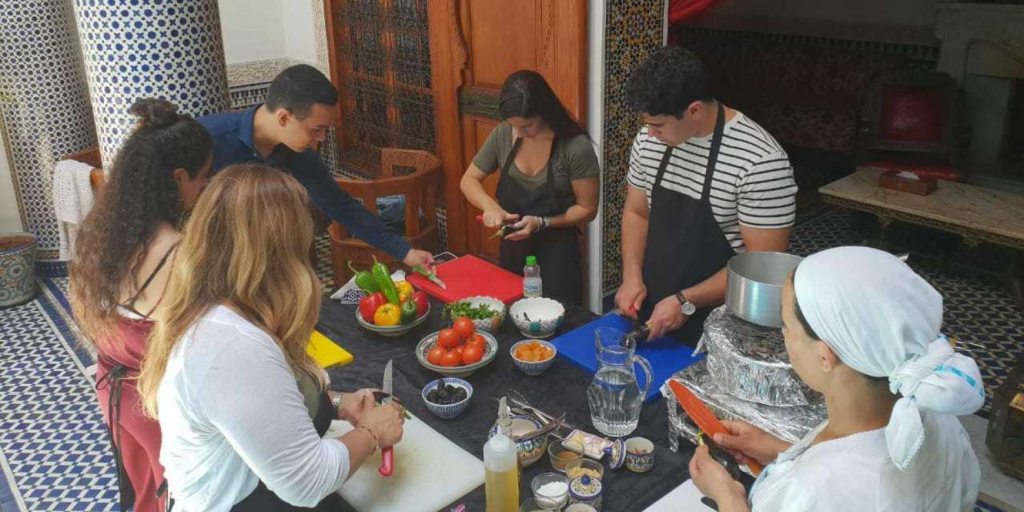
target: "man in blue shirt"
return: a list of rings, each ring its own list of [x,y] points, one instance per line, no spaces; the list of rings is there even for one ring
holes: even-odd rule
[[[231,164],[253,162],[268,164],[290,174],[306,188],[314,204],[331,219],[343,225],[353,234],[410,266],[420,266],[430,270],[434,264],[430,252],[415,249],[401,236],[387,227],[382,220],[368,211],[356,200],[337,186],[331,172],[324,166],[316,149],[325,138],[329,127],[333,122],[338,104],[338,92],[326,77],[310,65],[296,65],[283,70],[270,85],[265,104],[255,106],[241,112],[221,113],[203,117],[198,120],[212,135],[214,142],[212,169],[214,173]]]

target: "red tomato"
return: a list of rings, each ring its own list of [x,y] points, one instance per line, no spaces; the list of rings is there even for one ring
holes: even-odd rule
[[[483,348],[476,345],[466,345],[461,355],[461,360],[464,365],[472,364],[480,361],[483,356]]]
[[[427,313],[428,306],[428,298],[425,292],[421,291],[416,291],[412,294],[411,298],[415,303],[417,307],[417,319]]]
[[[486,340],[482,335],[478,334],[473,334],[464,342],[468,346],[475,346],[479,348],[483,351],[486,346]]]
[[[442,357],[441,362],[441,366],[450,367],[456,367],[461,366],[461,357],[458,352],[453,350],[448,350]]]
[[[453,325],[452,329],[459,333],[460,339],[464,340],[475,333],[475,325],[470,318],[464,316],[456,319]]]
[[[459,344],[456,348],[452,349],[453,351],[458,352],[460,356],[462,355],[464,348],[465,350],[466,345]]]
[[[445,349],[437,345],[435,345],[427,354],[426,358],[428,362],[434,365],[438,366],[442,366],[442,358],[446,352]]]
[[[461,339],[457,331],[450,329],[445,329],[439,332],[437,340],[437,344],[446,349],[452,349],[459,345]]]

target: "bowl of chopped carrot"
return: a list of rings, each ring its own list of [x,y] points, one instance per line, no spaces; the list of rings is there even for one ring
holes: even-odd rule
[[[554,345],[547,341],[531,339],[518,342],[511,347],[510,352],[517,368],[528,375],[534,376],[539,375],[548,369],[552,364],[557,353],[557,349]]]

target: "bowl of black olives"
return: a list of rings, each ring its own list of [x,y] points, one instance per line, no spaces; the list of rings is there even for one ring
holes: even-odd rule
[[[422,392],[422,396],[428,410],[437,416],[446,419],[451,419],[456,417],[466,410],[473,392],[473,386],[463,379],[447,377],[432,381],[425,386]]]

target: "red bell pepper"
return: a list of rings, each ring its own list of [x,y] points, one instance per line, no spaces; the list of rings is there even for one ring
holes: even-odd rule
[[[426,293],[422,291],[415,291],[412,295],[410,300],[416,304],[417,312],[417,319],[427,313],[428,306],[428,298]]]
[[[363,298],[359,304],[359,311],[362,318],[368,323],[373,324],[374,320],[374,316],[378,308],[387,302],[387,301],[383,293],[379,292],[376,292]]]

